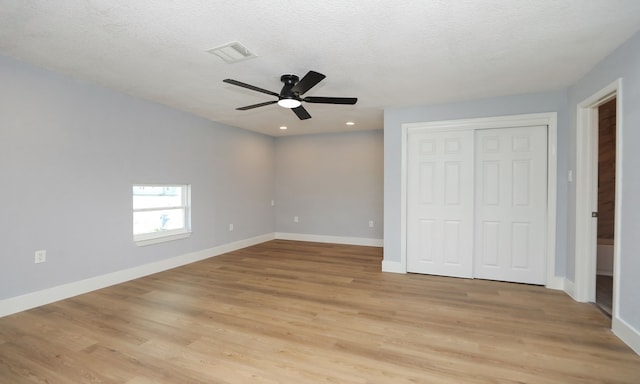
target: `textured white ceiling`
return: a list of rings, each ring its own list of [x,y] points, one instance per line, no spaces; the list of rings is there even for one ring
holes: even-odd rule
[[[572,84],[640,28],[640,0],[339,0],[305,1],[283,0],[255,1],[167,0],[0,0],[0,53],[149,100],[155,101],[219,122],[275,136],[382,128],[384,107],[424,105],[515,94],[557,90]],[[270,100],[270,96],[222,83],[227,77],[278,92],[282,85],[279,79],[284,72],[303,76],[310,68],[328,76],[305,96],[339,96],[360,98],[356,106],[305,104],[313,118],[302,122],[290,111],[273,105],[248,111],[238,111],[234,108]],[[237,40],[259,56],[253,59],[229,65],[206,50]],[[356,126],[345,126],[347,120],[356,121]],[[281,124],[290,127],[286,132],[278,129]]]

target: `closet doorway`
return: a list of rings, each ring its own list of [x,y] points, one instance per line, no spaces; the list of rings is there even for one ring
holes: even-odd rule
[[[555,181],[556,169],[555,146],[555,114],[530,115],[403,125],[403,133],[406,141],[404,183],[407,198],[402,207],[406,222],[406,271],[420,273],[546,285],[555,288]]]

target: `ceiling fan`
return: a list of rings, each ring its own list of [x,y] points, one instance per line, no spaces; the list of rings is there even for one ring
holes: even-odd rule
[[[352,105],[357,102],[357,98],[339,97],[317,97],[313,96],[303,97],[301,96],[323,80],[326,76],[320,73],[313,71],[309,71],[301,80],[297,75],[287,74],[282,75],[280,80],[285,84],[279,94],[278,93],[267,90],[232,79],[224,79],[223,82],[249,89],[277,97],[279,99],[238,108],[235,110],[247,110],[277,103],[281,107],[292,109],[299,119],[304,120],[312,117],[302,105],[302,102],[312,103],[335,104],[343,104]]]

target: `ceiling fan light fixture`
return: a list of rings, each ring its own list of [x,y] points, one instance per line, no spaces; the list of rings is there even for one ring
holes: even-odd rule
[[[299,107],[302,103],[298,100],[290,98],[283,98],[276,103],[282,107],[291,109]]]

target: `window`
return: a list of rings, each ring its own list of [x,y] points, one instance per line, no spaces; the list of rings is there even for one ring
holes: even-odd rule
[[[188,237],[191,231],[190,224],[190,185],[133,185],[133,230],[134,240],[137,245],[146,245]]]

